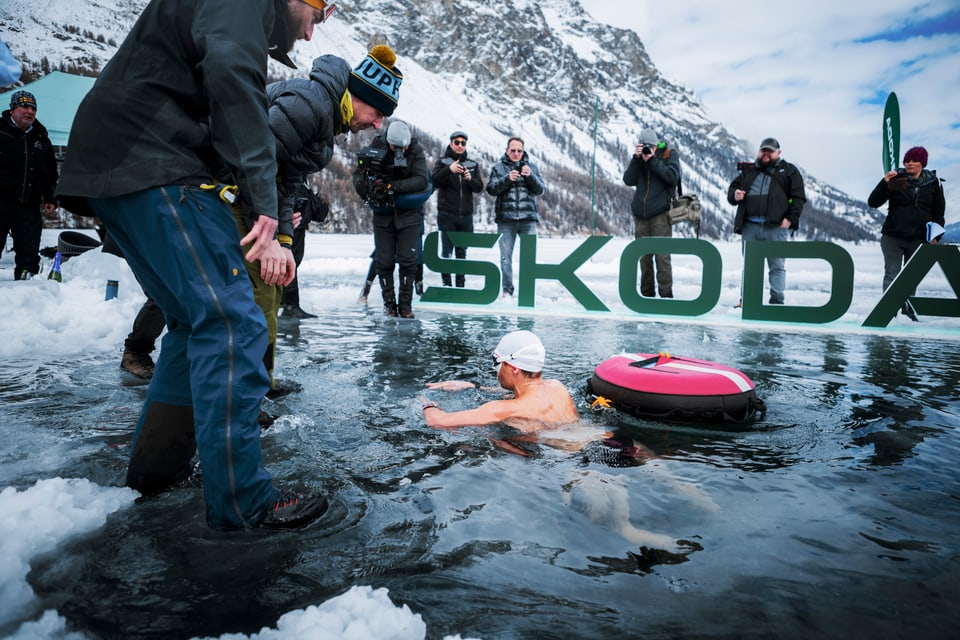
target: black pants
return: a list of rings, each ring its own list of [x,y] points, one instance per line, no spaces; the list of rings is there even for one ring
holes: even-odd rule
[[[473,217],[469,215],[461,215],[439,211],[437,217],[437,222],[438,228],[441,232],[440,236],[441,242],[441,258],[448,258],[455,252],[456,259],[466,259],[467,247],[454,247],[452,242],[446,233],[447,231],[462,232],[474,232],[474,226]]]
[[[409,277],[412,281],[416,277],[418,264],[418,249],[420,234],[420,211],[407,211],[395,214],[375,214],[373,222],[375,247],[374,256],[378,276],[392,277],[395,263],[399,265],[400,278]]]
[[[156,341],[164,329],[165,321],[162,311],[152,298],[148,297],[135,318],[132,329],[125,341],[124,350],[143,355],[151,353],[155,348]]]
[[[38,275],[40,268],[40,257],[39,252],[43,223],[39,204],[26,204],[8,201],[0,201],[0,256],[5,245],[8,234],[13,237],[13,249],[15,253],[15,264],[14,279],[21,279],[22,273],[26,271],[33,275]]]
[[[294,230],[292,250],[298,273],[305,251],[305,237],[308,225],[302,224]],[[299,294],[298,277],[296,273],[294,278],[289,284],[284,287],[280,305],[288,305],[299,307],[299,303],[300,299]]]

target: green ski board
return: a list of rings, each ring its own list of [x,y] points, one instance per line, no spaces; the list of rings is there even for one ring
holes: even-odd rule
[[[883,158],[882,156],[884,174],[892,170],[896,170],[899,165],[900,127],[899,102],[895,93],[891,92],[886,101],[883,117]]]

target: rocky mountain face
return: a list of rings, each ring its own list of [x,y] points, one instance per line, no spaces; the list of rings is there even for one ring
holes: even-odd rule
[[[500,158],[509,135],[520,134],[545,178],[548,190],[541,201],[542,233],[563,235],[598,232],[631,236],[630,202],[633,191],[620,180],[641,128],[653,128],[681,156],[684,192],[697,193],[703,204],[701,238],[731,239],[734,209],[724,199],[738,161],[751,160],[756,152],[708,116],[705,107],[691,91],[664,78],[653,65],[636,33],[594,22],[576,0],[516,0],[507,4],[474,0],[351,0],[307,43],[298,44],[294,57],[305,75],[314,56],[332,52],[355,63],[372,44],[387,43],[397,51],[405,77],[397,116],[408,120],[433,160],[440,156],[454,127],[470,130],[470,153],[487,171]],[[49,0],[40,14],[30,0],[5,0],[0,12],[3,39],[33,77],[55,69],[94,75],[109,59],[146,0]],[[822,240],[864,240],[876,238],[882,214],[804,172],[808,202],[801,221],[801,237]],[[350,177],[357,152],[372,136],[369,132],[351,137],[328,168],[314,180],[332,202],[334,231],[369,232],[371,216],[353,192]],[[493,198],[478,196],[478,226],[481,231],[493,227]],[[279,79],[291,72],[273,64],[270,71]],[[679,224],[675,233],[693,236],[693,227]],[[426,206],[428,225],[435,214],[434,199]]]

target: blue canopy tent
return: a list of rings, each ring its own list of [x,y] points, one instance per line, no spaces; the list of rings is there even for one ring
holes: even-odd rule
[[[66,146],[73,120],[79,104],[93,85],[96,79],[54,71],[31,83],[0,94],[0,108],[5,111],[9,106],[10,97],[15,91],[25,90],[35,95],[38,103],[37,119],[47,128],[51,142],[54,146]]]

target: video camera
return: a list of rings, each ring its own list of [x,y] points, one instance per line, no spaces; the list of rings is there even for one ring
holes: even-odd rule
[[[388,152],[386,149],[367,146],[358,151],[357,162],[358,168],[365,186],[363,200],[367,204],[375,206],[388,206],[392,204],[390,200],[394,194],[393,186],[388,175],[390,167],[385,166],[384,162]]]

